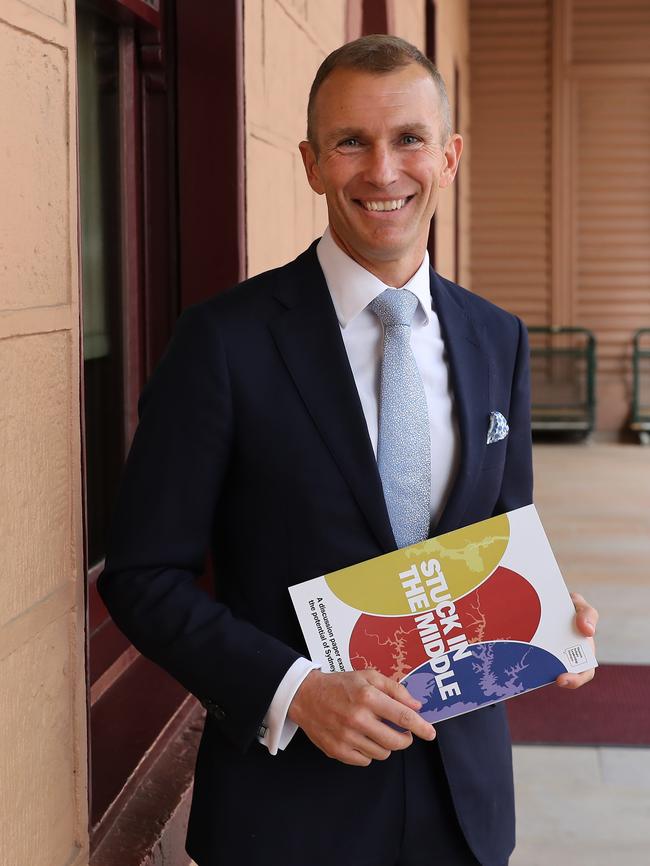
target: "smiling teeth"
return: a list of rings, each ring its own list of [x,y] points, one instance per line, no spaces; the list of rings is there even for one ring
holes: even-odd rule
[[[367,210],[374,211],[388,211],[401,209],[405,205],[407,200],[406,197],[398,200],[391,200],[382,202],[378,201],[362,202],[363,207]]]

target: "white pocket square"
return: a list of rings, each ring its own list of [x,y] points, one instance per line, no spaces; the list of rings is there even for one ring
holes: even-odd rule
[[[489,425],[487,436],[487,444],[493,444],[506,438],[509,432],[509,426],[505,417],[499,411],[491,411]]]

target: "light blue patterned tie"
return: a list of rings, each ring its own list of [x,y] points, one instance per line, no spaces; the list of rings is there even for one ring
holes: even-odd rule
[[[418,303],[417,297],[410,291],[402,289],[387,289],[367,306],[384,324],[384,349],[381,374],[377,460],[389,516],[398,548],[416,543],[428,537],[430,521],[430,501],[431,467],[430,432],[426,399],[421,377],[410,344],[411,322]]]

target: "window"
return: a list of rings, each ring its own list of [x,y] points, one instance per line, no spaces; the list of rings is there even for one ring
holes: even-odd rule
[[[180,311],[245,277],[243,77],[243,0],[225,4],[202,0],[180,4],[141,0],[78,0],[78,108],[83,312],[85,456],[91,801],[91,848],[101,857],[112,828],[150,767],[187,720],[195,705],[178,683],[140,655],[115,626],[97,594],[95,582],[102,569],[114,499],[121,469],[137,424],[137,398],[165,348]],[[148,844],[140,838],[128,841],[129,847]]]
[[[185,698],[183,689],[139,656],[113,624],[96,592],[95,581],[102,568],[112,510],[120,474],[137,421],[137,396],[168,340],[179,305],[176,276],[175,177],[172,87],[168,87],[169,56],[162,43],[157,2],[101,2],[78,2],[77,13],[79,169],[84,372],[83,378],[86,527],[86,558],[88,578],[90,746],[91,778],[91,840],[95,848],[102,836],[110,810],[118,807],[120,794],[145,755]]]
[[[122,384],[123,375],[120,283],[121,279],[120,221],[119,82],[118,70],[119,38],[118,26],[83,7],[77,14],[80,205],[83,302],[84,401],[85,407],[86,491],[88,560],[92,564],[99,562],[104,555],[111,503],[114,499],[118,475],[124,459],[124,402]]]

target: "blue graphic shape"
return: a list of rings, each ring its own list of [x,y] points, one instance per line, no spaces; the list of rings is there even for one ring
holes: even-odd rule
[[[437,722],[454,715],[502,700],[552,682],[567,669],[557,657],[543,648],[517,641],[495,641],[470,645],[471,656],[454,661],[450,653],[450,669],[455,674],[441,681],[442,688],[457,682],[460,691],[458,695],[448,694],[445,700],[441,698],[435,675],[428,662],[413,671],[402,681],[412,695],[423,703],[420,714],[429,722]]]

